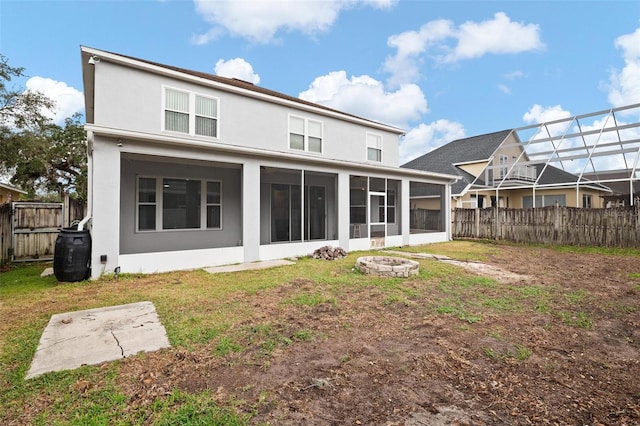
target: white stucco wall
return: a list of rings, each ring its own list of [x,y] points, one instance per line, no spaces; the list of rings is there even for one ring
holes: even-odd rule
[[[194,140],[282,152],[289,152],[322,158],[399,167],[398,134],[380,129],[376,129],[312,112],[302,111],[293,107],[275,104],[187,81],[169,78],[105,61],[95,65],[95,124],[115,129],[122,129],[149,134],[177,135],[162,129],[164,88],[168,87],[217,98],[219,114],[219,133],[217,138],[194,137]],[[321,154],[289,149],[289,119],[290,115],[316,120],[323,123],[323,150]],[[366,132],[382,135],[383,146],[382,163],[371,162],[367,160]]]

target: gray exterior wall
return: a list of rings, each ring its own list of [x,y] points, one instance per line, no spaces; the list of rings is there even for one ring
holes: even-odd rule
[[[189,138],[203,142],[219,143],[273,151],[303,154],[313,157],[399,167],[398,135],[391,132],[377,129],[315,113],[302,111],[294,108],[257,99],[186,81],[150,73],[104,61],[95,68],[95,123],[105,127],[149,134],[162,134]],[[163,105],[162,101],[164,86],[219,98],[219,138],[192,137],[162,130]],[[323,125],[323,154],[318,154],[289,149],[288,128],[290,114],[320,121]],[[383,144],[382,163],[371,162],[367,160],[366,132],[382,135]]]
[[[229,164],[178,161],[173,158],[171,163],[156,157],[148,156],[145,161],[143,156],[134,156],[122,154],[121,161],[120,214],[120,253],[125,254],[227,247],[242,246],[241,175],[241,166]],[[218,180],[222,181],[222,229],[218,230],[172,230],[136,232],[136,176],[151,176],[198,179]]]

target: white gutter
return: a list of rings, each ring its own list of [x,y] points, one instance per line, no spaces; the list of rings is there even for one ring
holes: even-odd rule
[[[92,217],[92,203],[93,193],[92,189],[93,177],[93,164],[92,166],[93,158],[92,154],[93,148],[93,142],[94,138],[92,130],[87,130],[87,172],[87,211],[86,215],[79,223],[77,227],[77,231],[81,231],[88,222]]]

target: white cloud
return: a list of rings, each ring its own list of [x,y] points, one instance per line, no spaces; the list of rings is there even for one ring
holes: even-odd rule
[[[193,41],[198,44],[204,44],[226,33],[246,38],[257,43],[268,43],[273,41],[279,31],[299,31],[306,34],[313,34],[326,31],[333,25],[342,10],[358,6],[369,6],[377,8],[388,8],[396,4],[398,0],[311,0],[307,1],[283,0],[239,1],[235,0],[194,0],[196,11],[208,22],[214,26],[210,31],[193,37]]]
[[[400,144],[400,164],[404,164],[441,146],[452,141],[466,137],[464,126],[462,124],[441,119],[429,124],[421,124],[408,132]]]
[[[511,88],[503,84],[498,84],[498,90],[499,90],[504,93],[508,95],[511,94]]]
[[[536,103],[530,110],[523,115],[523,119],[526,123],[531,124],[549,123],[550,122],[565,119],[571,117],[571,113],[565,110],[559,105],[544,107]],[[525,142],[531,139],[543,139],[552,136],[559,136],[565,133],[568,129],[572,122],[568,120],[556,124],[552,124],[531,129],[520,134],[521,140]],[[527,154],[532,155],[541,152],[552,151],[556,148],[552,142],[539,142],[527,146]]]
[[[505,13],[499,12],[494,15],[494,19],[477,23],[468,21],[461,25],[457,35],[458,43],[453,52],[443,58],[445,62],[453,62],[464,59],[477,58],[489,53],[498,54],[510,54],[543,49],[544,45],[540,39],[539,26],[535,24],[525,24],[511,21]]]
[[[624,106],[640,102],[640,27],[635,32],[618,37],[615,41],[615,46],[622,51],[625,64],[621,71],[613,70],[610,75],[610,83],[608,86],[609,93],[608,98],[609,102],[615,107]]]
[[[421,115],[428,112],[427,102],[422,91],[417,85],[411,84],[404,85],[392,92],[386,91],[382,83],[366,75],[347,78],[346,71],[335,71],[326,75],[318,77],[314,80],[307,90],[298,95],[302,99],[317,103],[362,117],[403,128],[411,121],[420,119]]]
[[[570,112],[563,109],[561,105],[557,105],[549,107],[544,107],[536,103],[528,112],[523,115],[523,119],[526,123],[530,124],[534,124],[548,122],[567,118],[571,116]]]
[[[424,55],[428,55],[437,61],[443,63],[453,63],[461,60],[477,58],[489,54],[511,54],[544,49],[544,44],[540,38],[540,30],[538,25],[514,22],[505,14],[501,12],[495,14],[492,20],[477,22],[467,21],[456,28],[450,20],[437,20],[426,23],[417,31],[410,31],[390,36],[387,43],[391,47],[397,49],[396,54],[387,58],[384,65],[384,70],[392,74],[388,82],[392,85],[400,85],[404,83],[417,81],[419,74],[419,64]]]
[[[525,73],[521,71],[517,70],[515,71],[513,71],[506,74],[504,76],[506,79],[513,80],[525,77]]]
[[[436,20],[423,25],[418,31],[409,31],[395,35],[390,36],[387,41],[387,46],[397,49],[396,55],[387,57],[383,66],[384,71],[389,72],[392,76],[389,80],[389,85],[396,86],[409,82],[414,82],[418,80],[420,75],[418,66],[421,59],[421,55],[429,48],[440,43],[447,38],[452,37],[454,33],[453,22],[446,20]]]
[[[241,58],[236,58],[226,61],[221,59],[217,61],[214,70],[217,75],[230,78],[237,78],[257,85],[260,81],[260,77],[259,74],[255,73],[251,64]]]
[[[35,76],[29,79],[25,85],[27,90],[38,91],[42,93],[55,102],[55,107],[53,111],[46,111],[45,114],[49,117],[57,124],[62,124],[66,118],[73,116],[76,113],[84,113],[84,98],[83,93],[74,88],[69,86],[65,83],[42,77]]]

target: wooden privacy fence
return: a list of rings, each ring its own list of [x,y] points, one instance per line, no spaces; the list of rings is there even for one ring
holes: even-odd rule
[[[69,198],[65,203],[19,202],[0,204],[0,264],[16,261],[53,260],[56,239],[62,227],[67,227],[84,217],[86,204]]]
[[[0,265],[4,264],[8,259],[8,253],[11,246],[12,235],[11,230],[11,215],[12,207],[11,203],[0,204]]]
[[[452,233],[454,238],[474,238],[502,240],[523,243],[631,248],[640,248],[640,223],[638,206],[592,209],[557,206],[529,209],[492,208],[480,209],[455,209],[453,214]]]
[[[410,212],[410,229],[427,230],[441,230],[442,226],[442,216],[440,210],[416,209],[412,209]]]

